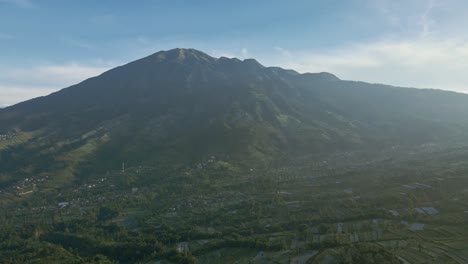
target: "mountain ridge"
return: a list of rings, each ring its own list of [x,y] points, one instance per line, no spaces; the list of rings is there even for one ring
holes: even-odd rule
[[[454,145],[468,142],[465,130],[468,126],[468,95],[439,91],[411,89],[342,80],[330,73],[299,73],[277,67],[266,67],[252,59],[213,58],[205,53],[191,49],[175,49],[162,51],[118,67],[47,96],[34,99],[0,110],[0,134],[13,130],[29,135],[27,141],[6,148],[1,154],[0,164],[11,162],[1,173],[7,174],[24,173],[27,159],[38,172],[40,167],[34,164],[34,160],[47,159],[45,172],[65,167],[70,179],[82,177],[85,173],[102,172],[114,168],[124,160],[131,164],[157,164],[175,169],[193,165],[210,156],[224,157],[235,168],[261,167],[278,161],[318,153],[325,155],[345,151],[368,150],[377,151],[398,145],[410,147],[426,144]],[[69,160],[76,156],[76,161]]]

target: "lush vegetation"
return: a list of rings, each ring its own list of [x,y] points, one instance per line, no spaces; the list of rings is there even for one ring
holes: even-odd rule
[[[284,263],[306,260],[315,263],[341,262],[346,263],[398,263],[403,260],[413,263],[455,263],[466,260],[467,214],[468,195],[466,191],[468,166],[464,161],[468,150],[463,149],[423,152],[417,157],[400,153],[383,153],[371,160],[366,159],[359,163],[359,153],[354,153],[354,161],[337,155],[318,162],[307,162],[289,167],[274,167],[260,171],[232,172],[226,161],[207,160],[202,167],[196,165],[185,172],[161,175],[152,167],[129,167],[123,172],[117,170],[72,187],[55,189],[49,188],[51,181],[36,179],[36,191],[28,194],[10,187],[2,189],[2,199],[0,259],[13,263],[32,261],[42,263],[58,262],[69,263],[145,263],[158,260],[164,260],[175,263],[221,263],[229,259],[255,263],[273,262]],[[449,158],[451,163],[439,162]],[[417,208],[434,208],[424,211]]]
[[[398,88],[343,81],[330,74],[299,74],[293,71],[264,67],[253,60],[216,59],[195,50],[173,50],[152,55],[46,97],[32,100],[0,111],[0,261],[6,263],[347,263],[468,263],[468,189],[468,148],[468,96],[447,92]]]

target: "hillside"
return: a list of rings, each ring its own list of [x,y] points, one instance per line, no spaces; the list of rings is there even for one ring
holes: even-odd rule
[[[160,52],[114,69],[47,96],[34,99],[0,110],[0,229],[0,260],[9,263],[194,263],[393,263],[467,263],[468,167],[468,95],[437,90],[404,88],[342,80],[329,73],[300,73],[275,67],[266,67],[252,59],[214,58],[193,49],[176,49]]]
[[[1,154],[2,174],[26,175],[30,173],[56,172],[62,170],[69,180],[87,173],[106,171],[119,168],[122,161],[132,165],[148,164],[167,167],[172,170],[195,164],[214,155],[239,167],[252,166],[262,167],[280,159],[316,154],[325,155],[338,152],[368,149],[378,150],[396,146],[412,147],[424,144],[465,144],[467,136],[463,132],[468,124],[468,96],[451,92],[402,88],[341,80],[329,73],[300,73],[275,67],[265,67],[253,59],[215,58],[194,49],[174,49],[160,52],[119,67],[47,96],[34,99],[0,110],[0,131],[4,134],[13,132],[21,136],[15,144],[4,142],[0,144],[10,146]]]

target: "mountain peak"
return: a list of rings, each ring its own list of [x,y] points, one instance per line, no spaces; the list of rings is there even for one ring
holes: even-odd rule
[[[252,58],[248,58],[250,59],[244,59],[243,62],[248,65],[250,66],[263,68],[265,67],[256,60]]]
[[[336,76],[333,74],[326,72],[321,72],[319,73],[306,73],[302,74],[302,76],[308,79],[326,81],[339,81],[340,79]]]
[[[229,64],[233,64],[245,67],[250,70],[262,68],[266,68],[256,60],[252,58],[241,60],[237,58],[229,58],[221,56],[220,58],[216,58],[209,55],[201,51],[191,48],[175,48],[168,50],[163,50],[153,54],[148,58],[155,58],[159,62],[171,62],[181,64],[190,65],[211,64],[216,63]]]
[[[169,50],[158,52],[152,55],[156,57],[160,61],[170,61],[182,63],[210,62],[214,62],[215,58],[212,57],[205,53],[195,49],[187,48],[177,48]]]
[[[265,67],[253,59],[222,58],[217,59],[197,50],[178,48],[160,52],[119,67],[48,96],[35,99],[0,110],[0,135],[18,130],[24,132],[27,142],[37,142],[34,154],[38,161],[51,160],[50,168],[44,170],[38,167],[31,171],[54,171],[63,164],[54,162],[60,154],[63,160],[70,160],[66,171],[74,171],[76,164],[68,157],[75,157],[85,149],[95,148],[80,158],[83,166],[77,177],[87,177],[88,168],[97,169],[101,172],[109,171],[124,160],[130,164],[157,164],[162,171],[168,168],[187,168],[202,159],[213,155],[227,157],[235,163],[248,166],[282,159],[321,151],[328,153],[366,149],[373,143],[380,149],[388,146],[448,142],[458,142],[468,121],[468,96],[441,92],[437,94],[421,90],[397,88],[387,89],[383,86],[341,80],[329,73],[299,73],[277,67]],[[12,159],[3,159],[12,165],[8,173],[12,174],[27,168],[30,157],[28,148],[7,150]],[[71,141],[70,147],[51,147]],[[19,147],[28,146],[22,138]],[[52,149],[44,155],[42,149]]]

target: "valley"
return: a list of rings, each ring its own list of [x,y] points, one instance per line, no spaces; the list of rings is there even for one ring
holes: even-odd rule
[[[32,260],[45,261],[36,247],[53,251],[56,258],[78,258],[91,262],[97,253],[105,252],[107,261],[150,263],[174,263],[183,262],[218,263],[230,260],[237,263],[316,263],[351,262],[361,258],[378,263],[393,261],[397,263],[465,263],[468,259],[467,239],[468,206],[468,165],[463,158],[468,152],[465,147],[442,151],[417,150],[420,154],[410,155],[392,151],[368,161],[357,153],[341,153],[320,161],[298,160],[294,166],[273,167],[263,170],[249,169],[234,179],[226,176],[219,164],[230,163],[214,157],[172,176],[161,175],[151,166],[128,166],[123,170],[115,170],[68,189],[52,189],[48,178],[28,179],[1,190],[2,230],[6,230],[0,254],[1,258],[16,261],[14,252],[35,248]],[[15,236],[21,236],[21,249],[15,247]],[[34,182],[34,189],[29,188],[28,182]],[[449,163],[437,161],[450,159]]]

